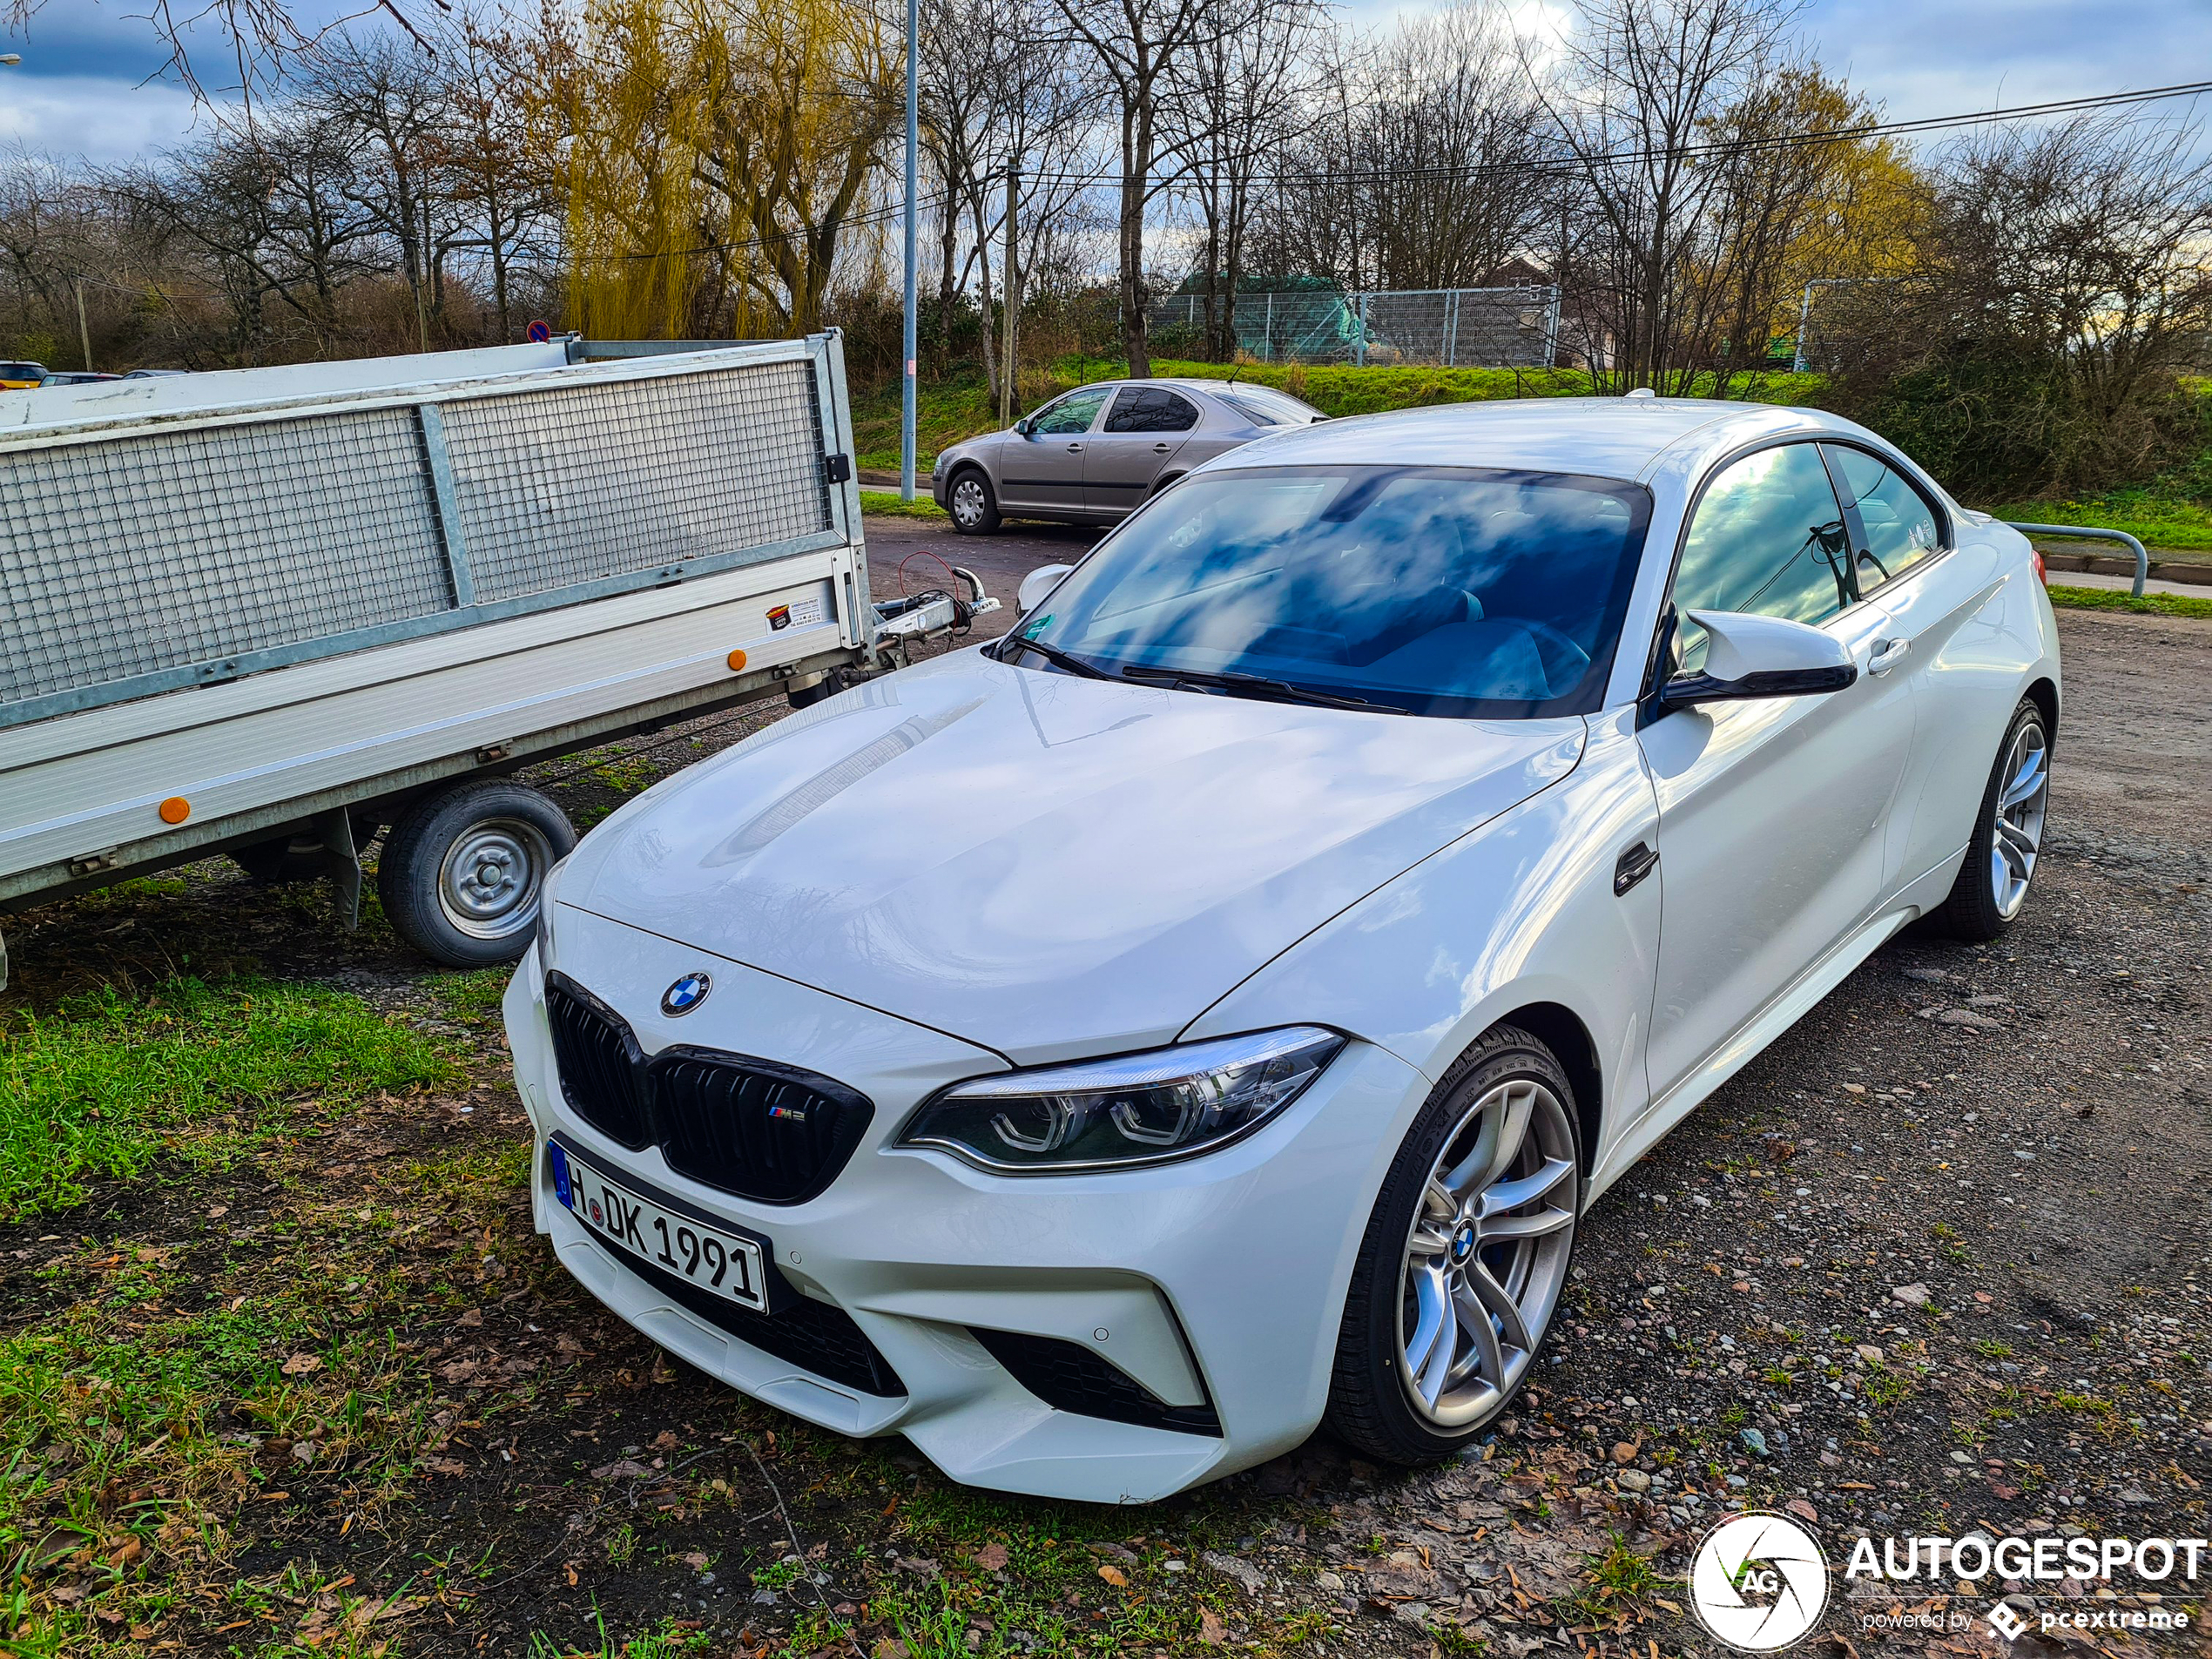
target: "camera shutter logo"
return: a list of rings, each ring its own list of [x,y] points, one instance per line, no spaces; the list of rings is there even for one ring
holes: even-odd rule
[[[1690,1568],[1689,1595],[1696,1615],[1712,1635],[1729,1646],[1748,1652],[1772,1652],[1798,1641],[1816,1626],[1826,1606],[1830,1589],[1829,1568],[1817,1541],[1803,1527],[1782,1516],[1755,1513],[1735,1515],[1712,1528],[1699,1543]]]

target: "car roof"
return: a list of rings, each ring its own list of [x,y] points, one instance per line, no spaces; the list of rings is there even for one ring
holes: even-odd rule
[[[1232,450],[1206,464],[1208,472],[1263,466],[1336,463],[1474,466],[1635,479],[1662,454],[1695,433],[1701,452],[1794,430],[1852,430],[1849,424],[1808,410],[1696,399],[1591,397],[1482,401],[1345,418],[1291,429]]]

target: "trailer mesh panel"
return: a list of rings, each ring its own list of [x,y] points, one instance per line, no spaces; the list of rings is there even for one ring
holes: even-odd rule
[[[452,607],[453,597],[414,411],[398,408],[206,428],[0,455],[0,704],[432,614]]]
[[[567,590],[787,542],[833,529],[821,415],[810,362],[772,361],[582,385],[560,383],[488,397],[437,398],[453,477],[454,525],[444,525],[420,415],[413,406],[282,416],[0,452],[0,725],[10,724],[10,706],[63,694],[79,707],[310,658],[429,629],[456,609],[455,554],[468,568],[476,604],[562,604]]]
[[[809,365],[779,362],[737,373],[678,376],[464,401],[442,406],[460,520],[479,601],[492,602],[794,538],[832,527],[822,435]]]

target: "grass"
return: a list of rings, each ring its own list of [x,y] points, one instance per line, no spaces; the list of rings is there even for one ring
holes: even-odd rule
[[[2116,490],[2090,501],[2048,501],[2014,502],[1987,509],[2006,521],[2114,529],[2130,534],[2153,550],[2191,550],[2212,549],[2212,504],[2169,496],[2153,489]],[[2066,543],[2068,550],[2109,552],[2126,556],[2124,547],[2083,541]]]
[[[381,1521],[431,1469],[461,1415],[408,1325],[446,1326],[495,1269],[482,1244],[521,1177],[523,1153],[477,1146],[387,1169],[372,1192],[307,1185],[264,1211],[233,1187],[210,1186],[212,1223],[185,1244],[118,1248],[87,1241],[35,1271],[48,1312],[15,1325],[0,1352],[0,1647],[25,1656],[143,1652],[145,1642],[198,1622],[253,1627],[231,1651],[375,1653],[388,1642],[397,1589],[372,1599],[315,1547],[269,1570],[259,1546],[294,1522],[293,1500],[320,1539]],[[470,1401],[468,1427],[481,1432],[508,1404]],[[320,1170],[312,1151],[286,1172],[312,1184]],[[422,1216],[445,1218],[426,1240]]]
[[[1526,370],[1406,366],[1232,365],[1159,361],[1153,367],[1157,376],[1257,382],[1282,389],[1335,417],[1457,402],[1529,397],[1582,396],[1591,395],[1590,375],[1580,370]],[[1823,383],[1820,376],[1768,373],[1734,382],[1731,400],[1783,404],[1812,401]],[[1120,365],[1112,365],[1088,379],[1111,378]]]
[[[2138,599],[2124,590],[2074,587],[2054,583],[2047,590],[2054,606],[2087,610],[2122,611],[2136,614],[2212,619],[2212,595],[2203,596],[2150,593]]]
[[[165,1150],[192,1162],[221,1164],[242,1147],[289,1128],[302,1107],[341,1105],[380,1092],[421,1089],[458,1075],[449,1048],[404,1022],[380,1015],[358,997],[325,987],[237,978],[215,984],[178,978],[139,999],[108,988],[72,1000],[48,1015],[23,1011],[0,1028],[0,1219],[19,1217],[78,1202],[90,1180],[137,1176]]]
[[[905,502],[897,492],[863,489],[860,495],[864,515],[942,521],[949,516],[927,493],[919,493],[912,502]]]

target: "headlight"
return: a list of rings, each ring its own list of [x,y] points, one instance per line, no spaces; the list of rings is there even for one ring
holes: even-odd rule
[[[540,886],[537,913],[534,921],[534,937],[541,973],[550,966],[553,942],[552,927],[555,887],[560,872],[568,860],[564,855],[550,867]]]
[[[1345,1038],[1325,1028],[1298,1027],[1192,1043],[1141,1054],[1000,1075],[958,1084],[920,1108],[900,1137],[899,1145],[941,1148],[980,1167],[1002,1173],[1050,1173],[1140,1166],[1169,1162],[1224,1145],[1253,1130],[1289,1105],[1345,1045]]]

